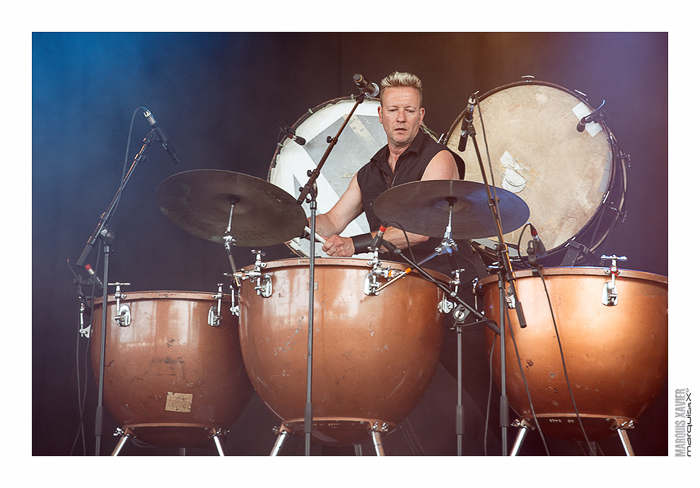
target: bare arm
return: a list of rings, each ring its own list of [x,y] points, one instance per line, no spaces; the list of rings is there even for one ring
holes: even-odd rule
[[[348,257],[357,252],[362,252],[366,250],[356,250],[351,238],[341,237],[337,235],[344,230],[347,225],[363,211],[361,191],[355,175],[348,188],[337,203],[328,213],[317,216],[316,232],[328,239],[322,248],[329,256],[340,257]],[[452,155],[447,149],[436,154],[426,168],[421,180],[454,179],[459,179],[457,167]],[[402,230],[392,227],[388,227],[383,238],[402,249],[425,241],[430,237],[408,232],[404,234]],[[376,231],[371,234],[376,235]]]
[[[324,214],[318,215],[316,221],[316,233],[320,234],[328,239],[322,248],[328,255],[337,257],[346,256],[351,256],[354,252],[354,246],[350,238],[340,237],[339,235],[347,226],[353,220],[362,213],[363,209],[362,204],[362,196],[361,191],[357,182],[357,175],[355,175],[351,181],[348,188],[331,210]]]

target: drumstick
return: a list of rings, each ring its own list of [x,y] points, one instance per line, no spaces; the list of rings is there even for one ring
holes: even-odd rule
[[[325,243],[326,241],[327,240],[323,237],[316,233],[314,233],[315,235],[316,240],[322,243]],[[307,225],[305,228],[305,231],[310,237],[311,231],[310,229]]]

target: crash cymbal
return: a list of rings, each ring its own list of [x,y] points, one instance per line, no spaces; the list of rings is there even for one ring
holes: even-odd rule
[[[189,233],[220,244],[228,226],[231,202],[235,201],[231,233],[237,246],[264,247],[283,243],[302,234],[307,223],[305,212],[292,196],[282,189],[262,179],[234,172],[222,170],[205,169],[182,172],[169,177],[161,183],[157,191],[157,200],[162,211],[171,221]]]
[[[392,221],[397,222],[408,232],[435,237],[443,237],[448,223],[449,211],[449,198],[454,202],[452,217],[452,235],[454,239],[473,239],[491,237],[498,235],[488,203],[488,196],[485,185],[475,182],[459,180],[423,180],[399,185],[384,192],[375,201],[373,206],[376,216],[384,222]],[[501,225],[503,234],[514,231],[526,223],[529,216],[529,207],[519,196],[498,187],[496,193],[502,221]]]

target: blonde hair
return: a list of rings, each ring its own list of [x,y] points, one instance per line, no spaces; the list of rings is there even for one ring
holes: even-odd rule
[[[380,102],[383,102],[383,94],[385,89],[393,87],[410,87],[418,90],[420,99],[420,106],[422,107],[423,100],[422,89],[422,82],[417,76],[406,72],[397,72],[395,71],[381,80]]]

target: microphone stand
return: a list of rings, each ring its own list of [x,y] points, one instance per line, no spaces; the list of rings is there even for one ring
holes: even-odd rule
[[[382,243],[390,252],[399,256],[409,265],[411,269],[415,269],[423,278],[432,283],[460,304],[453,313],[455,320],[455,326],[457,334],[457,345],[458,349],[457,356],[458,363],[457,372],[457,395],[456,418],[457,456],[462,456],[462,439],[464,432],[464,414],[462,396],[463,383],[462,368],[462,328],[482,323],[499,335],[503,333],[491,319],[478,312],[457,295],[457,288],[453,291],[443,282],[435,279],[419,266],[428,260],[424,259],[421,263],[415,263],[387,240]],[[468,324],[464,323],[467,316],[465,310],[471,312],[478,320]],[[451,239],[450,227],[448,223],[448,230],[445,235],[448,243]],[[430,257],[444,253],[442,248],[437,248],[435,253]],[[459,285],[459,271],[455,280]]]
[[[317,194],[316,181],[320,174],[322,168],[334,147],[337,143],[340,135],[343,131],[357,108],[365,99],[367,93],[362,91],[358,97],[352,109],[334,137],[327,140],[329,144],[324,154],[315,169],[308,172],[309,179],[304,187],[300,188],[300,195],[297,200],[300,205],[305,201],[309,202],[311,214],[309,220],[309,224],[311,240],[309,255],[310,262],[309,267],[309,297],[307,363],[307,377],[306,400],[304,420],[305,448],[305,455],[310,457],[311,439],[313,428],[313,405],[312,400],[313,356],[314,279],[315,269],[315,243],[314,239],[316,226]]]
[[[505,332],[505,311],[506,303],[505,280],[509,282],[517,316],[521,328],[526,328],[526,323],[515,285],[512,266],[504,240],[497,200],[492,194],[476,139],[476,132],[473,126],[473,117],[465,120],[467,124],[467,134],[473,139],[474,147],[487,194],[487,199],[497,233],[499,245],[499,286],[500,330],[501,374],[501,393],[499,409],[502,446],[502,455],[507,456],[507,429],[509,425],[509,403],[506,390]],[[495,194],[495,185],[493,189]]]
[[[145,157],[144,153],[146,148],[151,144],[154,138],[154,130],[151,130],[144,140],[144,143],[135,158],[107,210],[101,215],[100,220],[94,232],[88,241],[76,264],[79,268],[84,266],[88,256],[99,238],[103,243],[103,258],[104,262],[103,277],[102,315],[100,344],[100,353],[98,391],[98,396],[95,419],[95,435],[96,439],[95,450],[95,455],[99,457],[101,449],[101,439],[103,435],[104,408],[103,404],[104,388],[104,368],[105,358],[107,314],[109,263],[110,247],[115,238],[114,234],[107,228],[115,210],[122,193],[139,162]]]

